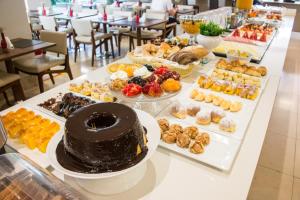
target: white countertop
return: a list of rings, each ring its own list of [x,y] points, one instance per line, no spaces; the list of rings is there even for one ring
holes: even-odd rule
[[[124,200],[139,199],[149,199],[153,200],[168,199],[176,200],[181,199],[238,200],[246,199],[252,181],[263,143],[271,114],[285,60],[294,20],[294,16],[284,16],[282,25],[263,59],[261,65],[267,66],[271,76],[261,97],[249,126],[239,153],[231,171],[227,173],[217,170],[176,154],[164,149],[159,148],[147,164],[148,169],[146,175],[138,185],[126,192],[111,196],[89,196],[98,199],[120,199]],[[102,78],[107,75],[105,68],[100,68],[76,79],[89,79]],[[40,95],[51,97],[50,94],[67,86],[70,83],[66,83],[57,87]],[[39,95],[24,102],[32,105],[41,96]],[[184,81],[191,83],[189,80],[195,80],[198,74],[194,74]],[[73,183],[69,183],[84,194],[88,194]],[[63,178],[59,172],[55,171],[53,173],[59,177]]]

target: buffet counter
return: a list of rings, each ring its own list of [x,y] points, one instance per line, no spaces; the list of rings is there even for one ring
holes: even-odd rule
[[[294,32],[300,32],[300,1],[290,2],[286,2],[282,0],[264,0],[262,1],[264,5],[275,6],[281,7],[285,7],[290,9],[294,9],[296,10],[296,14],[295,21],[293,29]]]
[[[50,167],[46,168],[55,175],[68,183],[84,195],[91,199],[190,199],[198,198],[211,199],[224,199],[237,200],[246,199],[255,171],[264,140],[276,95],[288,48],[295,16],[295,11],[292,11],[290,15],[284,17],[282,24],[264,57],[260,65],[268,67],[269,73],[269,79],[259,100],[239,151],[232,168],[229,172],[225,172],[186,158],[163,148],[159,147],[147,164],[147,170],[145,175],[141,181],[136,186],[125,192],[114,195],[105,195],[101,196],[92,194],[80,188],[74,179],[67,177]],[[34,97],[1,113],[6,112],[22,105],[35,105],[43,99],[51,98],[53,94],[66,90],[70,83],[68,82]],[[103,67],[79,77],[72,81],[73,82],[88,80],[94,80],[105,81],[109,75],[105,67]],[[201,72],[195,71],[192,75],[182,80],[184,88],[194,83]],[[39,164],[45,161],[34,160]]]

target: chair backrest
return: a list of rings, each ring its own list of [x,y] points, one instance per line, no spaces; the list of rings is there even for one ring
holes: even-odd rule
[[[106,11],[108,15],[112,15],[115,11],[121,11],[121,7],[117,7],[114,5],[107,5],[106,7]]]
[[[114,11],[113,14],[114,17],[129,17],[133,15],[134,14],[130,11]]]
[[[56,26],[57,26],[55,18],[52,16],[40,16],[39,19],[40,19],[40,23],[43,27],[45,30],[50,31],[56,31]]]
[[[65,32],[61,32],[45,31],[41,31],[40,35],[40,39],[43,41],[53,43],[57,44],[56,45],[56,46],[49,48],[47,48],[47,51],[55,52],[56,53],[60,53],[65,55],[68,53],[67,46],[67,35]]]
[[[193,6],[191,5],[177,5],[178,9],[181,10],[188,9],[186,10],[193,9]]]
[[[91,36],[92,28],[92,26],[90,20],[84,19],[72,19],[71,22],[72,26],[75,31],[78,37],[79,36]]]
[[[148,19],[155,19],[166,20],[168,18],[168,14],[165,12],[158,11],[154,11],[149,9],[147,9],[145,14],[145,18]]]

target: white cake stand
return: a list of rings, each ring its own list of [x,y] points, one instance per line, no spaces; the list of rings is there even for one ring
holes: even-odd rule
[[[55,169],[66,175],[75,179],[78,184],[83,188],[88,191],[97,194],[114,194],[126,191],[138,183],[143,177],[147,169],[146,166],[146,162],[152,155],[155,151],[159,143],[160,139],[160,129],[158,124],[156,120],[149,114],[143,111],[135,109],[136,112],[141,123],[147,130],[148,145],[148,150],[147,154],[140,162],[133,166],[129,168],[119,171],[94,174],[90,174],[80,173],[68,170],[61,166],[57,160],[56,155],[56,149],[58,144],[63,136],[63,132],[57,133],[50,141],[47,147],[47,155],[51,165]]]

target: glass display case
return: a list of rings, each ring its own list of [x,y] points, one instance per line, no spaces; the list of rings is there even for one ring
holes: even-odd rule
[[[50,174],[46,171],[42,169],[22,155],[15,153],[10,153],[8,154],[0,155],[0,199],[11,200],[23,199],[38,200],[77,200],[86,199],[86,198],[58,179],[54,176]]]

